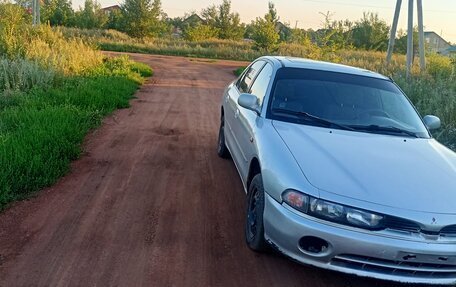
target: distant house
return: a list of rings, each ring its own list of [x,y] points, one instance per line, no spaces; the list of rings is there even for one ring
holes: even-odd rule
[[[175,25],[173,29],[173,36],[177,38],[179,38],[182,36],[183,30],[187,28],[188,27],[194,27],[200,24],[204,24],[205,22],[200,16],[194,13],[184,19],[179,23],[173,24]]]
[[[276,30],[279,34],[281,40],[287,40],[291,37],[292,31],[290,27],[279,21],[276,24]]]
[[[204,24],[204,20],[198,15],[194,13],[186,18],[182,21],[182,25],[184,26],[189,25],[187,26],[192,26],[192,27],[197,25],[198,24]]]
[[[451,46],[447,49],[442,52],[441,54],[447,56],[456,56],[456,46],[454,45],[452,46]]]
[[[101,9],[106,15],[108,15],[112,13],[114,11],[120,11],[120,6],[118,5],[114,5],[106,7],[105,7]]]
[[[439,35],[437,33],[430,31],[432,32],[425,32],[424,34],[426,45],[426,47],[429,51],[441,54],[445,54],[447,50],[451,48],[451,44],[444,39]]]

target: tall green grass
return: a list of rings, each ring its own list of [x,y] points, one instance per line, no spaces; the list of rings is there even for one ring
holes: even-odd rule
[[[43,87],[32,89],[27,92],[0,96],[0,102],[10,100],[8,105],[0,110],[0,177],[0,208],[12,201],[25,198],[34,192],[53,183],[68,171],[70,162],[80,155],[82,141],[87,132],[98,125],[104,117],[116,109],[128,107],[130,99],[137,88],[144,81],[142,75],[152,75],[150,67],[131,63],[127,58],[109,59],[90,75],[67,77],[63,83],[55,87]]]
[[[18,59],[11,60],[7,58],[0,58],[0,90],[4,93],[9,93],[17,91],[25,91],[37,86],[41,86],[43,87],[50,86],[54,81],[56,74],[53,69],[45,69],[36,62],[20,58]]]
[[[104,56],[96,49],[79,38],[74,38],[70,39],[64,38],[62,33],[58,30],[45,25],[32,29],[33,36],[26,45],[27,48],[24,56],[28,59],[40,63],[41,66],[54,69],[64,75],[84,74],[101,64]]]
[[[24,13],[22,9],[15,9],[10,12],[10,20],[0,19],[0,209],[12,201],[24,198],[44,187],[49,186],[68,171],[70,162],[79,156],[83,139],[87,132],[98,125],[104,117],[116,109],[128,107],[130,98],[146,76],[152,75],[152,70],[146,65],[133,62],[127,57],[106,58],[87,41],[80,38],[65,38],[60,30],[44,25],[34,28],[22,21],[20,17],[13,17]]]

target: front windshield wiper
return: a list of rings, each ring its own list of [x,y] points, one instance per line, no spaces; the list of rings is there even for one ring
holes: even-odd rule
[[[279,113],[293,115],[309,120],[323,124],[329,127],[333,126],[344,130],[355,131],[355,129],[351,127],[333,122],[319,117],[308,113],[306,112],[289,110],[287,109],[278,108],[270,110],[274,113]]]
[[[368,131],[377,132],[385,132],[399,134],[404,134],[412,137],[419,138],[420,138],[416,133],[407,130],[392,126],[383,126],[375,125],[361,126],[357,126],[351,125],[350,127],[356,130]]]

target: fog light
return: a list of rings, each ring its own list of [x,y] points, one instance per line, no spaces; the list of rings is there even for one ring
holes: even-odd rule
[[[300,248],[304,251],[308,253],[317,255],[318,254],[326,252],[328,250],[329,244],[326,240],[317,237],[311,236],[305,236],[300,239],[299,244]]]

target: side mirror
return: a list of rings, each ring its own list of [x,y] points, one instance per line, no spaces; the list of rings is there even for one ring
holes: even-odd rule
[[[258,98],[254,95],[246,93],[243,93],[239,96],[238,100],[238,104],[242,107],[255,112],[259,115],[260,113],[260,108],[258,105]]]
[[[430,130],[435,130],[439,128],[440,128],[441,124],[441,120],[437,117],[432,115],[426,115],[423,119],[425,124],[428,128]]]

